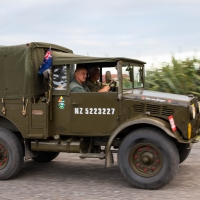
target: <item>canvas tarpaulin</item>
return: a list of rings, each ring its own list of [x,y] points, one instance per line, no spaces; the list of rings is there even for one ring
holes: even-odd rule
[[[32,43],[20,45],[12,46],[0,46],[0,98],[12,99],[25,97],[26,98],[37,97],[45,92],[45,86],[43,76],[38,75],[38,70],[43,60],[45,52],[50,46],[53,51],[58,51],[68,53],[73,53],[70,49],[53,44],[36,42],[32,42]]]
[[[123,65],[132,64],[139,64],[143,65],[145,62],[133,59],[127,58],[117,57],[113,58],[99,57],[95,57],[76,55],[70,49],[60,46],[48,43],[32,42],[32,43],[20,45],[12,46],[0,46],[0,98],[10,99],[19,98],[25,97],[26,98],[38,97],[45,92],[45,81],[42,75],[38,75],[38,70],[43,60],[46,51],[51,47],[53,58],[53,65],[77,64],[98,63],[115,63],[120,60],[123,62]]]

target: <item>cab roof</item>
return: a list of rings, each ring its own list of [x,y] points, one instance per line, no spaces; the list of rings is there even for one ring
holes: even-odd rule
[[[73,54],[69,54],[61,52],[53,52],[53,65],[73,64],[77,64],[94,63],[115,63],[120,60],[121,61],[123,62],[123,65],[134,64],[146,64],[145,62],[138,60],[129,58],[119,57],[97,57],[85,56]]]

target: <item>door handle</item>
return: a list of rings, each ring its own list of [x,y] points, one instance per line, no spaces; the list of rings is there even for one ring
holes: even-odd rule
[[[77,106],[79,104],[75,102],[72,103],[73,106]]]

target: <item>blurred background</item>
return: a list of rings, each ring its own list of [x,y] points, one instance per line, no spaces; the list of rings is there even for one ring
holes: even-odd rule
[[[22,0],[15,1],[11,0],[0,0],[0,45],[14,45],[28,43],[32,41],[54,43],[71,49],[77,54],[93,56],[128,57],[146,61],[146,88],[150,89],[183,94],[193,93],[200,96],[199,81],[200,45],[200,0],[122,0],[100,0],[52,0],[44,1],[36,0],[32,1]]]
[[[182,94],[187,95],[192,94],[196,96],[200,99],[200,60],[196,59],[195,57],[191,59],[187,58],[181,60],[175,59],[173,56],[170,63],[161,63],[159,67],[146,70],[145,88],[149,90],[152,90],[166,92],[178,94]]]

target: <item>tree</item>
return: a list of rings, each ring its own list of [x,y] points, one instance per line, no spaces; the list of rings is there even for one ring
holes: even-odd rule
[[[200,97],[200,71],[199,67],[200,61],[194,58],[191,60],[187,59],[184,61],[179,61],[172,57],[172,62],[163,64],[162,65],[161,69],[149,70],[146,71],[146,75],[145,88],[149,90],[150,90],[173,93],[178,94],[185,94],[183,95],[193,94],[196,96]]]

